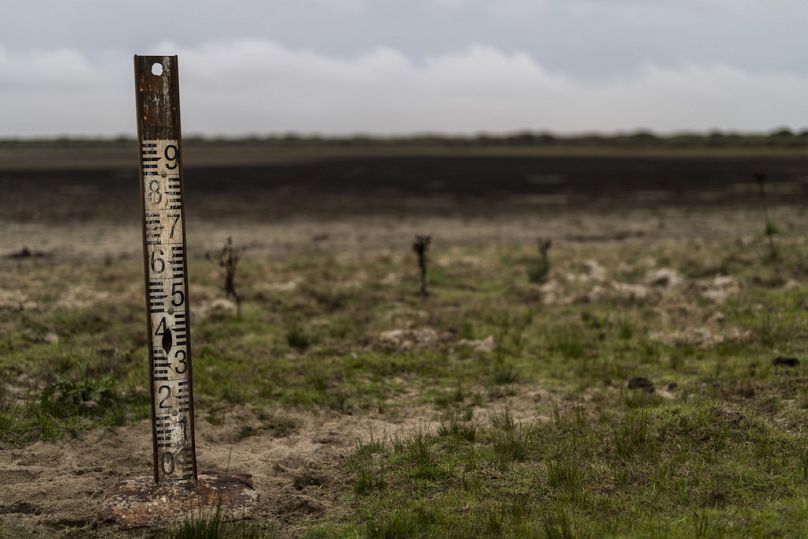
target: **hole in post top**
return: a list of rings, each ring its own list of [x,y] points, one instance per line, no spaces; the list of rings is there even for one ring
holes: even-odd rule
[[[151,73],[156,76],[158,76],[162,75],[163,71],[163,67],[161,63],[157,62],[152,64],[151,69]]]

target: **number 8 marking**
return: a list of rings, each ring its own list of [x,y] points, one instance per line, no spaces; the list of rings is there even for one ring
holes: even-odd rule
[[[149,182],[149,200],[152,205],[159,205],[162,200],[162,194],[160,190],[160,183],[158,179],[154,179]]]

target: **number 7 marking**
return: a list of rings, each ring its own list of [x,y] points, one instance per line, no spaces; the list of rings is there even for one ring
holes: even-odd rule
[[[171,226],[170,233],[170,238],[174,237],[175,228],[182,214],[178,213],[177,214],[170,216],[174,218],[174,220]]]

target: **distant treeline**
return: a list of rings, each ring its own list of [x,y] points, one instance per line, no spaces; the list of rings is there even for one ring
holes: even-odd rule
[[[372,135],[330,136],[288,134],[261,136],[217,137],[190,135],[183,138],[184,143],[195,146],[214,145],[258,145],[272,147],[443,147],[550,147],[701,148],[744,147],[797,147],[808,146],[808,129],[797,132],[785,128],[766,133],[745,133],[714,131],[707,133],[656,134],[650,131],[636,131],[628,133],[602,134],[558,135],[546,132],[519,132],[508,134],[481,134],[468,136],[432,134],[405,136],[376,136]],[[79,147],[127,146],[135,144],[135,138],[122,136],[108,139],[73,137],[23,139],[0,139],[0,147],[20,146]]]

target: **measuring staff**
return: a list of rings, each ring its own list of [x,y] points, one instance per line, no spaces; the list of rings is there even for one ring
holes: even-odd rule
[[[180,482],[196,482],[197,476],[194,430],[189,302],[186,252],[178,73],[176,56],[134,56],[134,65],[136,88],[137,124],[140,147],[140,191],[143,215],[143,243],[149,355],[154,478],[157,483]]]

